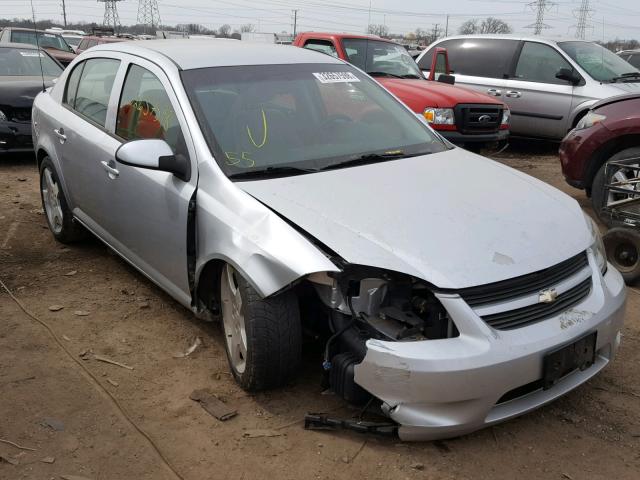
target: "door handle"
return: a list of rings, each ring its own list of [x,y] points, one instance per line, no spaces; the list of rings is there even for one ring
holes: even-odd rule
[[[62,127],[58,129],[54,129],[54,132],[59,139],[60,143],[64,143],[67,139],[67,138],[64,132],[64,130]]]
[[[487,94],[494,96],[501,96],[502,94],[501,90],[493,88],[487,90]]]
[[[110,178],[114,179],[119,176],[119,172],[115,167],[115,162],[111,161],[107,162],[108,161],[102,161],[101,163],[103,167],[108,173]]]
[[[522,93],[518,91],[507,91],[506,93],[506,97],[513,98],[520,98],[522,95]]]

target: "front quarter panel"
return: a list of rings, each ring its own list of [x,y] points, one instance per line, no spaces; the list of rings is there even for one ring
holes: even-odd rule
[[[200,164],[200,177],[196,205],[198,255],[195,278],[199,278],[204,266],[212,260],[221,260],[234,266],[262,297],[267,297],[281,290],[300,278],[311,273],[326,271],[339,271],[338,267],[322,252],[299,232],[273,212],[227,179],[213,162]]]

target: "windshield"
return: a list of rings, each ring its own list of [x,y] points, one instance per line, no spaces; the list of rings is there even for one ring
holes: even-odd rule
[[[376,83],[347,64],[295,64],[205,68],[182,72],[182,79],[210,148],[223,171],[230,177],[246,172],[264,172],[284,169],[314,171],[330,168],[338,168],[341,164],[361,159],[376,161],[440,152],[449,148],[427,126]]]
[[[42,48],[52,48],[64,51],[71,52],[72,50],[66,42],[60,35],[49,33],[38,32],[36,41],[36,32],[24,30],[15,30],[11,32],[11,42],[38,45]]]
[[[640,73],[637,68],[631,65],[626,61],[605,48],[595,43],[578,41],[560,42],[558,45],[582,68],[592,77],[596,80],[602,82],[613,82],[617,81],[626,74],[635,73]]]
[[[392,43],[381,41],[365,39],[346,38],[342,40],[343,46],[350,63],[372,75],[387,76],[405,78],[413,78],[424,79],[419,68],[414,60],[403,46]]]
[[[79,36],[63,36],[64,40],[70,45],[74,46],[78,46],[81,41],[83,37]]]
[[[45,76],[56,77],[62,73],[62,68],[52,59],[45,53],[32,49],[8,48],[2,47],[0,50],[0,76],[41,76],[39,54],[42,61],[42,71]]]

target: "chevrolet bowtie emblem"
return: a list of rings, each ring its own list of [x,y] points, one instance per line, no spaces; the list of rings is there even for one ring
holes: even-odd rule
[[[557,291],[553,288],[549,289],[547,289],[540,292],[539,295],[539,303],[551,303],[555,301],[557,299],[558,295]]]

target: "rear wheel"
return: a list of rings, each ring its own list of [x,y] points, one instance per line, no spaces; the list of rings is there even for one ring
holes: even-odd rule
[[[608,260],[622,275],[626,283],[631,283],[636,281],[640,276],[640,233],[633,229],[629,228],[613,228],[606,233],[603,238]]]
[[[74,220],[72,213],[68,207],[64,193],[57,172],[53,163],[49,157],[45,157],[42,162],[40,168],[40,186],[42,203],[49,228],[56,240],[64,244],[76,242],[86,237],[86,230]]]
[[[613,156],[601,166],[593,180],[591,194],[592,205],[595,213],[601,222],[610,227],[616,223],[609,216],[603,213],[603,209],[612,202],[625,198],[624,194],[610,192],[605,196],[604,188],[606,184],[605,172],[606,164],[610,161],[616,161],[640,157],[640,147],[634,147],[619,152]],[[625,181],[633,177],[633,171],[621,169],[614,174],[613,180],[620,181]]]
[[[226,353],[233,375],[242,388],[248,391],[258,391],[283,385],[294,376],[300,364],[301,352],[301,324],[297,297],[293,292],[287,291],[273,297],[262,298],[232,266],[226,265],[222,270],[220,281],[220,294],[222,309],[222,321],[225,338]]]

